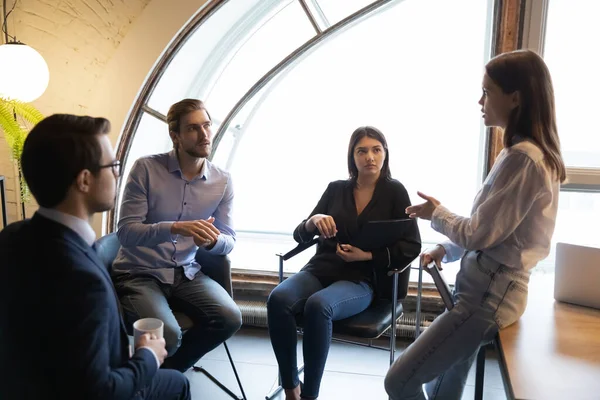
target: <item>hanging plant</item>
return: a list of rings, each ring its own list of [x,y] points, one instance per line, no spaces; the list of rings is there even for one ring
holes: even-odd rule
[[[30,198],[30,193],[26,183],[23,177],[21,165],[21,156],[25,139],[31,127],[38,123],[44,118],[40,111],[30,104],[14,100],[7,100],[0,97],[0,128],[4,133],[5,138],[11,151],[12,160],[16,163],[18,171],[18,177],[20,189],[20,196],[22,204],[26,203]]]

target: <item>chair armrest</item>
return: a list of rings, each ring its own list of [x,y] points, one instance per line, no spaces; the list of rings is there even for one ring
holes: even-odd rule
[[[231,271],[231,263],[230,258],[226,255],[216,255],[209,252],[203,248],[199,248],[196,253],[195,258],[196,262],[201,266],[201,272],[218,283],[233,297]]]
[[[318,242],[318,238],[315,238],[311,240],[311,241],[297,245],[295,248],[288,252],[282,255],[280,254],[278,255],[285,261],[291,258],[307,249],[311,247]]]
[[[392,268],[388,270],[388,276],[391,276],[395,274],[400,274],[404,272],[411,267],[412,263],[416,259],[421,256],[416,256],[411,262],[404,266],[400,268]]]
[[[278,269],[279,283],[283,282],[283,262],[291,258],[305,250],[309,248],[318,242],[318,238],[315,238],[308,242],[298,244],[295,248],[288,252],[284,254],[280,253],[276,255],[279,257],[279,265]]]

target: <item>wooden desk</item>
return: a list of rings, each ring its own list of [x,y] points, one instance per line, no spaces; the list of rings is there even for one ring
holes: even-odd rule
[[[498,344],[502,372],[509,398],[533,400],[571,400],[600,399],[600,310],[582,307],[556,302],[553,296],[554,274],[543,276],[533,276],[530,284],[528,305],[524,314],[518,322],[500,332]]]

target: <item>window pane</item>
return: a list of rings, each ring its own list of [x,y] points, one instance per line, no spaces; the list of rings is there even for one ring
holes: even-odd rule
[[[553,239],[554,242],[566,242],[585,246],[600,247],[600,234],[597,229],[600,225],[600,193],[582,192],[560,192],[559,209],[555,232]]]
[[[560,192],[559,207],[554,235],[552,241],[552,249],[547,259],[543,260],[533,272],[538,273],[553,272],[555,267],[555,245],[559,242],[567,243],[600,248],[600,235],[598,232],[598,226],[600,226],[600,193],[582,192]]]
[[[184,98],[197,96],[204,99],[207,88],[200,79],[204,77],[203,73],[210,72],[219,67],[211,63],[222,57],[227,50],[222,48],[228,46],[221,40],[228,35],[234,35],[244,29],[248,29],[247,24],[242,23],[256,6],[260,0],[237,1],[233,0],[227,2],[201,25],[197,29],[188,39],[167,67],[154,90],[148,102],[150,107],[166,115],[170,105]]]
[[[370,4],[373,3],[373,0],[346,0],[342,1],[336,0],[316,0],[317,3],[330,24],[332,25],[338,22],[348,16]]]
[[[242,231],[237,231],[236,244],[230,255],[231,262],[234,269],[243,269],[274,272],[278,271],[279,262],[278,253],[284,253],[294,248],[297,244],[290,235],[286,235],[268,234]],[[301,269],[315,253],[316,246],[307,250],[284,262],[284,272],[295,272]]]
[[[300,5],[298,1],[292,1],[284,7],[249,36],[233,57],[219,74],[216,82],[205,98],[212,114],[224,118],[239,100],[262,76],[297,48],[314,36],[315,32]]]
[[[169,136],[167,124],[144,112],[142,116],[140,123],[133,137],[133,141],[121,175],[122,182],[120,188],[117,204],[117,209],[121,203],[121,198],[125,185],[126,180],[133,165],[138,158],[148,155],[166,152],[172,148],[172,143]],[[116,219],[118,220],[118,208]]]
[[[290,0],[270,0],[266,1],[248,0],[231,0],[226,3],[200,26],[189,38],[166,69],[149,101],[149,106],[166,115],[170,105],[186,97],[200,98],[207,101],[207,105],[213,116],[222,119],[239,99],[260,77],[302,43],[310,38],[314,32],[297,2]]]
[[[227,168],[227,164],[229,159],[229,155],[234,151],[234,147],[236,142],[236,128],[229,128],[225,133],[221,139],[218,145],[218,151],[214,151],[214,155],[212,159],[212,162],[222,168]],[[213,132],[217,132],[217,127],[214,127]]]
[[[555,89],[558,128],[565,161],[568,166],[600,168],[600,135],[596,122],[596,116],[600,107],[600,81],[597,77],[600,69],[596,50],[600,39],[600,27],[596,24],[600,11],[600,2],[596,0],[551,0],[549,4],[545,43],[544,57],[551,72]]]
[[[251,119],[252,113],[257,109],[259,104],[272,83],[267,83],[256,95],[249,99],[245,106],[236,114],[222,138],[219,142],[213,149],[213,162],[225,169],[229,169],[231,162],[235,157],[237,148],[241,138],[245,131],[245,123]],[[213,124],[213,132],[218,132],[218,127]],[[219,120],[218,124],[219,128],[221,124]],[[213,117],[214,123],[216,121]]]
[[[372,124],[383,131],[389,141],[391,174],[406,186],[414,203],[419,202],[415,191],[421,190],[438,198],[454,212],[468,216],[473,199],[481,184],[483,151],[479,100],[483,67],[489,48],[487,25],[489,3],[478,0],[447,1],[405,0],[338,35],[308,55],[274,85],[247,122],[230,169],[236,182],[236,228],[238,232],[291,234],[296,225],[310,213],[330,181],[347,177],[346,154],[349,137],[356,127]],[[420,227],[424,242],[436,243],[444,238],[423,222]],[[460,47],[460,63],[448,62],[440,69],[440,60],[454,60]],[[289,250],[287,246],[274,246],[271,254]],[[272,269],[264,263],[257,268]],[[242,263],[251,263],[248,256]],[[245,267],[236,263],[235,268]]]

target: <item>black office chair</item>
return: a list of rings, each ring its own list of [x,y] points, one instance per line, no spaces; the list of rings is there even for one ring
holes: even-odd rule
[[[202,267],[202,272],[217,282],[233,297],[231,274],[231,265],[228,256],[216,256],[201,248],[196,252],[196,260]],[[102,237],[96,241],[96,250],[103,263],[110,272],[115,258],[120,247],[120,243],[115,233],[111,233]],[[193,370],[204,374],[232,398],[238,400],[246,400],[246,396],[241,382],[226,342],[223,342],[228,358],[243,397],[239,397],[201,366],[193,366]],[[181,329],[184,333],[193,326],[193,322],[188,316],[183,313],[175,311],[174,314]],[[131,336],[133,330],[132,325],[134,321],[130,321],[124,316],[126,327]]]
[[[377,276],[376,289],[380,296],[368,308],[360,313],[345,319],[333,322],[333,334],[349,336],[369,340],[369,344],[334,338],[332,340],[390,351],[390,367],[395,359],[396,335],[396,321],[404,315],[401,301],[407,296],[411,261],[406,265],[395,266],[386,271],[380,270],[376,271]],[[286,254],[278,254],[279,260],[279,283],[283,282],[283,262],[291,258],[316,244],[320,239],[316,238],[307,243],[300,244]],[[371,345],[371,341],[380,337],[391,326],[389,349]],[[270,400],[278,394],[282,389],[280,376],[278,377],[277,384],[264,398]],[[299,374],[303,371],[304,365],[298,367]],[[300,327],[302,324],[300,316],[297,320]],[[416,254],[420,253],[418,248]]]

